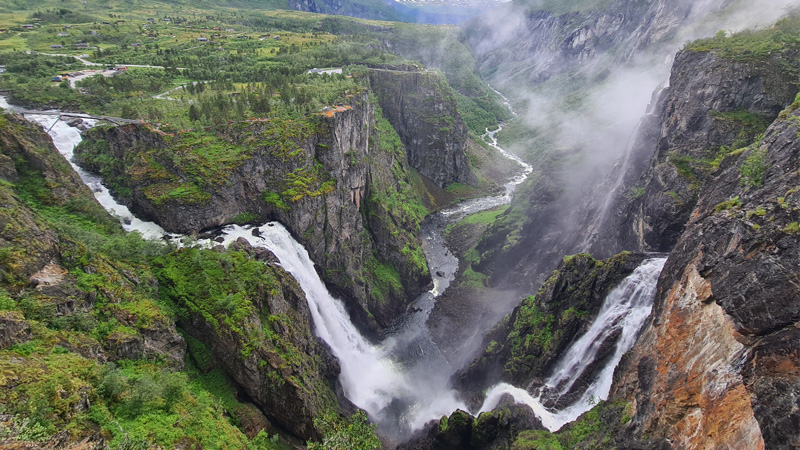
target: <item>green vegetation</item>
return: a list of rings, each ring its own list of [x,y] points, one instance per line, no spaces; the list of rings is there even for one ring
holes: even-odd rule
[[[629,199],[633,200],[642,196],[645,192],[646,188],[644,187],[631,187],[627,195]]]
[[[342,450],[346,449],[361,450],[371,450],[383,448],[375,432],[375,426],[369,423],[364,412],[360,410],[348,420],[341,420],[333,414],[325,414],[319,418],[315,419],[315,426],[320,429],[323,436],[321,443],[308,441],[308,450]]]
[[[750,154],[738,169],[742,177],[741,180],[741,184],[747,187],[759,188],[763,183],[765,174],[769,168],[767,152],[766,148],[759,147],[751,150]]]
[[[396,269],[390,265],[382,263],[374,257],[366,265],[367,272],[371,274],[373,285],[371,295],[380,302],[388,300],[388,296],[402,296],[404,291],[400,275]]]
[[[768,59],[779,53],[787,51],[797,51],[800,47],[800,15],[794,14],[779,21],[771,27],[759,30],[747,30],[735,33],[729,36],[725,31],[720,31],[715,37],[694,41],[686,46],[687,50],[698,52],[716,52],[721,57],[745,61],[754,61]]]
[[[715,205],[714,210],[716,212],[720,212],[732,209],[738,209],[742,204],[738,195],[733,198]]]
[[[800,232],[800,225],[796,222],[792,222],[784,228],[782,230],[784,233],[793,234]]]
[[[511,450],[558,450],[576,448],[613,448],[615,443],[614,437],[630,422],[629,405],[622,401],[601,401],[593,408],[571,423],[554,433],[542,430],[530,431],[522,431],[511,446]]]

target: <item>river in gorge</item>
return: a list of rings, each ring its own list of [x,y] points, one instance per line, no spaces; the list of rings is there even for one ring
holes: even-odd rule
[[[246,238],[252,245],[269,249],[277,256],[282,266],[296,278],[306,294],[317,335],[329,345],[341,364],[340,382],[348,399],[366,411],[382,435],[396,442],[402,441],[426,423],[459,409],[468,410],[458,393],[449,387],[450,378],[458,367],[452,367],[434,344],[427,326],[427,321],[437,298],[446,291],[458,268],[458,261],[447,248],[443,235],[446,226],[470,214],[507,204],[511,201],[515,187],[526,179],[533,168],[497,146],[496,134],[502,129],[502,124],[498,129],[486,132],[483,139],[506,156],[520,163],[520,170],[508,182],[502,195],[469,200],[428,216],[421,227],[422,244],[434,282],[432,289],[412,302],[406,315],[387,333],[388,337],[379,343],[369,342],[352,324],[342,302],[331,295],[318,275],[306,251],[280,223],[273,222],[257,227],[230,225],[216,231],[217,241],[198,241],[197,245],[218,245],[220,236],[225,246],[240,238]],[[555,374],[546,382],[561,386],[570,383],[570,378],[580,373],[581,366],[592,363],[592,344],[603,339],[603,330],[621,326],[624,338],[618,343],[615,356],[581,400],[563,411],[548,411],[526,391],[509,385],[498,385],[491,389],[481,411],[491,409],[505,393],[520,403],[528,404],[550,429],[556,429],[588,409],[594,399],[607,397],[613,370],[622,354],[630,348],[642,323],[649,313],[655,285],[663,260],[648,260],[609,295],[594,326],[575,343],[559,364]],[[53,116],[28,114],[27,118],[47,129],[57,148],[70,162],[104,207],[112,214],[118,217],[126,231],[137,231],[149,239],[167,238],[179,244],[183,236],[167,233],[155,223],[139,220],[123,205],[116,202],[97,176],[86,172],[71,162],[73,148],[81,141],[80,131]],[[2,98],[0,107],[10,108]]]

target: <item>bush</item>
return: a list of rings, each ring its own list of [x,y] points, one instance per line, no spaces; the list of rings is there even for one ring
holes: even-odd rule
[[[764,176],[769,168],[766,148],[758,148],[751,151],[751,153],[740,167],[739,171],[742,177],[741,182],[742,185],[748,187],[759,187],[763,184]]]
[[[331,412],[326,413],[321,417],[314,420],[315,426],[322,432],[322,443],[308,441],[308,450],[371,450],[381,448],[381,443],[375,432],[375,425],[369,423],[364,412],[360,410],[348,420],[342,420],[335,414]]]

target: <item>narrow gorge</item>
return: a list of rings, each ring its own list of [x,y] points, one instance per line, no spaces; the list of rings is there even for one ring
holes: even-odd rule
[[[800,2],[785,0],[771,6],[739,0],[602,2],[516,1],[496,5],[457,28],[367,20],[316,14],[337,11],[361,17],[399,18],[375,5],[296,3],[291,11],[184,3],[176,13],[156,0],[145,1],[157,19],[110,6],[116,17],[92,35],[93,14],[59,10],[29,10],[31,33],[9,43],[26,42],[29,52],[0,52],[0,109],[0,242],[0,449],[212,448],[283,449],[434,449],[699,448],[787,449],[800,447],[800,268],[797,257],[800,215]],[[88,56],[46,54],[38,49],[58,31],[70,37],[72,20],[97,48]],[[94,65],[102,66],[95,76],[70,72]],[[46,84],[36,80],[56,70],[63,73]],[[129,42],[139,35],[153,40],[142,47]]]

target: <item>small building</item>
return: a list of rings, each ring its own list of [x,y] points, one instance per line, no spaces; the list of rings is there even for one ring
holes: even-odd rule
[[[155,19],[153,18],[147,18],[147,21],[153,23],[155,22]]]
[[[208,38],[204,37],[199,37],[198,36],[197,41],[202,42],[208,42],[209,40]]]
[[[133,47],[141,47],[142,44],[138,43],[131,43],[130,46]]]
[[[65,24],[64,29],[71,29],[72,27],[72,25],[66,25]]]
[[[110,25],[110,22],[104,22],[106,21],[102,22],[102,25]]]
[[[51,49],[62,49],[63,47],[63,46],[59,44],[55,44],[50,46]]]
[[[75,48],[83,49],[87,49],[89,48],[89,44],[87,43],[77,43],[76,45],[75,43]]]
[[[90,33],[92,36],[96,36],[98,35],[98,31],[96,30],[91,30]]]
[[[273,36],[272,39],[275,40],[279,40],[281,39],[280,36]]]
[[[25,29],[29,30],[34,28],[34,25],[32,24],[24,24],[23,23],[22,28]]]
[[[64,37],[69,36],[69,33],[65,32],[58,32],[56,36],[60,37]]]
[[[60,82],[62,81],[62,77],[60,76],[53,76],[51,79],[51,81],[56,82]]]
[[[235,30],[231,28],[226,28],[225,31],[228,32],[235,32]]]

